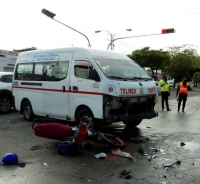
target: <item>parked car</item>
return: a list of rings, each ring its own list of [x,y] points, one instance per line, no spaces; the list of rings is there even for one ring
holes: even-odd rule
[[[12,93],[12,87],[13,73],[11,72],[0,72],[0,113],[5,113],[9,112],[12,106],[13,106]]]
[[[167,81],[170,85],[170,87],[173,87],[174,81],[174,79],[170,80],[167,80]]]

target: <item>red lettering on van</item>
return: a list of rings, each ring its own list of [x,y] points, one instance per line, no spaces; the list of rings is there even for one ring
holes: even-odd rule
[[[148,93],[152,93],[155,92],[155,88],[148,88]]]
[[[120,88],[121,94],[135,94],[136,93],[136,89],[132,88]]]

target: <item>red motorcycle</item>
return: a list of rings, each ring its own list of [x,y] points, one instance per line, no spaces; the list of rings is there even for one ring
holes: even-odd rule
[[[50,118],[38,118],[33,121],[32,126],[35,135],[41,137],[58,140],[66,140],[66,139],[70,140],[75,143],[79,144],[84,142],[84,140],[88,142],[93,141],[97,143],[102,143],[109,146],[117,148],[122,148],[125,146],[123,141],[118,137],[114,135],[106,133],[97,132],[87,126],[87,119],[86,119],[81,123],[79,127],[72,127],[68,125],[64,124],[58,122],[58,120]]]

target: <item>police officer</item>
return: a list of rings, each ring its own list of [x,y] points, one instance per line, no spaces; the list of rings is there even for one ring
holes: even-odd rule
[[[182,112],[184,112],[185,105],[187,100],[188,90],[192,89],[190,88],[190,84],[188,83],[186,78],[184,78],[181,80],[183,81],[178,84],[178,88],[177,91],[176,96],[178,96],[178,109],[177,111],[179,112],[182,101],[183,101],[182,108]]]
[[[163,112],[164,108],[164,100],[166,104],[167,111],[172,111],[169,109],[168,98],[170,95],[170,85],[167,81],[167,77],[165,76],[163,76],[163,80],[160,80],[158,83],[158,84],[161,88],[161,95],[162,103],[161,101],[162,109]]]

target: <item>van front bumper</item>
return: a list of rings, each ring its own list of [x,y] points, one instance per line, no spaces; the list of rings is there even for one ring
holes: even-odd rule
[[[153,118],[158,117],[158,112],[153,112],[151,113],[143,113],[135,115],[131,115],[131,116],[126,115],[119,118],[123,121],[131,121],[145,119],[149,119]]]

